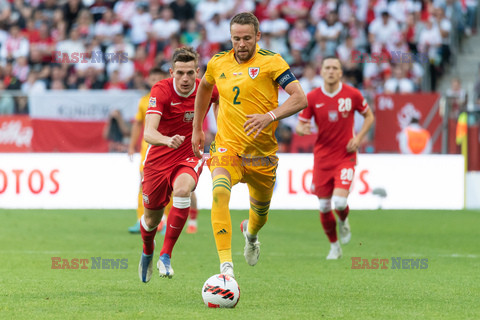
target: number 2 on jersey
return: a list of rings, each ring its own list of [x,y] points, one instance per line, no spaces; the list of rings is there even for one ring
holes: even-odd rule
[[[352,103],[351,98],[341,98],[339,99],[338,100],[339,105],[338,107],[338,111],[341,112],[348,112],[350,111],[352,107]]]
[[[240,92],[240,88],[236,86],[234,88],[233,86],[233,91],[236,92],[235,96],[233,100],[233,104],[236,105],[241,104],[241,102],[237,101],[238,96]]]

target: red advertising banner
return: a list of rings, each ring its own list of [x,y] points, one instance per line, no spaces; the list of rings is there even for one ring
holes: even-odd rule
[[[34,131],[34,135],[32,141],[33,151],[38,152],[108,152],[108,142],[103,138],[102,133],[105,126],[104,122],[85,122],[38,119],[31,119],[32,125]]]
[[[2,115],[0,118],[0,152],[32,152],[32,142],[33,130],[29,116],[25,115],[6,116]]]
[[[421,126],[430,132],[432,139],[432,152],[437,153],[441,153],[442,118],[439,112],[439,106],[438,102],[440,97],[439,93],[420,93],[416,94],[385,94],[377,95],[375,101],[375,115],[376,119],[375,124],[375,152],[379,153],[384,152],[399,152],[399,135],[404,128],[409,125],[412,118],[418,118]]]

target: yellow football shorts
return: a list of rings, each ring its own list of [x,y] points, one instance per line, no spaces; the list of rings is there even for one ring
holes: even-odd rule
[[[225,147],[216,146],[213,141],[210,148],[210,159],[206,161],[211,173],[216,168],[220,167],[225,169],[230,173],[232,187],[239,182],[246,183],[249,189],[250,197],[261,202],[269,202],[272,196],[276,180],[276,172],[278,164],[278,157],[274,155],[263,157],[242,157],[238,155],[233,151]]]

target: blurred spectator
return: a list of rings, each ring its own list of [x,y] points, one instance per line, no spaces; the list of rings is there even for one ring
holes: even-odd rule
[[[311,1],[303,0],[285,0],[280,3],[279,7],[280,11],[285,19],[290,25],[294,24],[296,20],[303,19],[307,20],[309,11],[313,4]]]
[[[130,43],[125,41],[125,38],[120,34],[116,34],[113,38],[113,42],[111,45],[106,48],[105,52],[106,56],[111,55],[125,56],[129,59],[133,59],[135,54],[135,50],[133,45]]]
[[[103,132],[103,137],[108,141],[109,145],[109,152],[127,152],[130,133],[131,128],[128,122],[124,119],[122,114],[120,110],[113,110],[110,114]]]
[[[110,76],[109,80],[105,83],[104,88],[106,90],[125,90],[127,89],[127,85],[122,81],[120,79],[118,70],[114,70],[110,75]]]
[[[103,15],[102,19],[98,21],[95,25],[95,36],[99,38],[102,46],[106,47],[112,43],[113,37],[117,34],[122,34],[123,30],[122,23],[116,19],[113,10],[107,9]]]
[[[406,22],[401,31],[406,42],[409,48],[409,51],[415,54],[417,53],[417,46],[418,40],[422,26],[421,22],[418,21],[414,13],[409,13],[406,18]]]
[[[305,66],[302,78],[299,81],[300,84],[305,93],[306,94],[307,94],[314,89],[317,88],[321,87],[323,84],[323,80],[321,76],[317,74],[317,71],[315,65],[310,63],[311,64],[309,64]]]
[[[317,26],[316,36],[317,42],[322,40],[325,41],[326,51],[326,56],[334,55],[336,48],[338,44],[340,34],[343,29],[343,25],[338,21],[337,14],[335,11],[330,11],[327,15],[326,19],[319,22]]]
[[[13,69],[12,71],[13,73],[22,83],[25,82],[28,76],[30,69],[27,58],[26,56],[21,56],[16,59],[13,65]]]
[[[200,61],[202,66],[206,66],[208,62],[214,54],[218,53],[220,50],[220,45],[217,43],[212,43],[208,41],[207,37],[207,33],[205,29],[206,28],[200,28],[200,43],[196,49],[200,56]]]
[[[0,115],[10,115],[14,113],[15,109],[15,101],[12,95],[7,91],[2,91],[6,89],[3,81],[0,81],[0,92],[3,92],[0,96]]]
[[[337,9],[337,4],[335,0],[323,0],[321,1],[315,1],[310,11],[310,19],[312,23],[312,24],[317,25],[317,30],[318,28],[318,24],[326,18],[327,14]]]
[[[401,153],[406,154],[430,154],[432,150],[432,145],[431,136],[429,132],[425,129],[420,126],[418,118],[414,117],[411,120],[410,125],[403,129],[399,136],[399,149]]]
[[[13,73],[13,67],[12,62],[6,61],[8,62],[4,65],[3,70],[2,78],[4,85],[7,90],[19,90],[21,87],[21,83],[18,79]]]
[[[120,0],[115,3],[114,7],[114,11],[116,15],[119,19],[123,25],[125,29],[127,29],[129,25],[129,23],[131,19],[135,13],[136,9],[135,1],[133,0]]]
[[[4,62],[8,59],[15,59],[19,57],[27,57],[29,52],[29,44],[27,40],[21,35],[20,28],[16,25],[12,25],[9,30],[9,34],[6,40],[0,49],[0,62]]]
[[[462,86],[461,79],[456,77],[451,80],[450,87],[446,92],[446,97],[450,105],[450,109],[449,118],[457,119],[460,113],[465,110],[467,103],[467,94],[466,90]]]
[[[195,12],[193,7],[191,3],[189,1],[185,0],[175,0],[171,2],[170,2],[169,6],[173,13],[174,19],[180,22],[182,29],[184,29],[187,27],[187,23],[191,20],[194,20],[195,16]]]
[[[287,34],[290,27],[287,21],[280,16],[280,12],[274,8],[268,11],[268,17],[260,23],[260,31],[264,34],[269,34],[271,39],[270,40],[270,50],[278,53],[287,58],[289,54],[289,49],[287,45]]]
[[[88,41],[94,37],[95,33],[95,27],[93,23],[93,19],[91,14],[90,13],[87,9],[82,9],[80,12],[76,21],[73,25],[74,28],[77,28],[80,35],[80,38],[86,41]]]
[[[255,5],[256,5],[254,0],[233,0],[233,4],[231,8],[228,12],[227,15],[231,17],[232,17],[239,13],[244,12],[253,12],[255,9]]]
[[[388,11],[383,11],[380,18],[376,18],[369,26],[368,29],[369,35],[368,35],[371,48],[371,52],[381,52],[382,49],[385,48],[388,43],[393,40],[395,36],[400,32],[397,22],[389,15]]]
[[[297,19],[294,24],[292,29],[288,33],[288,39],[291,49],[301,51],[307,53],[309,50],[312,37],[311,33],[307,30],[307,21],[303,19]]]
[[[39,38],[35,41],[30,41],[30,56],[32,56],[34,51],[38,51],[38,53],[41,57],[42,62],[48,63],[51,62],[52,58],[53,51],[55,51],[56,44],[50,34],[49,28],[47,23],[42,22],[39,27]]]
[[[76,53],[78,55],[81,53],[85,53],[85,48],[84,41],[80,38],[80,34],[78,28],[72,28],[69,35],[69,38],[58,42],[56,48],[56,54],[60,53],[60,57],[63,58],[64,56],[68,57],[68,61],[72,59],[72,54]]]
[[[144,46],[139,46],[136,51],[135,56],[133,63],[134,63],[134,68],[136,73],[139,72],[142,76],[143,78],[147,78],[151,69],[154,67],[154,57],[148,57]]]
[[[205,27],[207,34],[207,40],[211,43],[218,43],[221,50],[227,49],[230,43],[230,23],[227,19],[221,18],[220,14],[214,14],[211,20],[210,20],[205,23]]]
[[[397,22],[400,27],[403,27],[406,23],[408,14],[419,10],[419,8],[417,8],[412,0],[397,0],[393,1],[388,2],[388,11],[391,17]]]
[[[64,82],[60,80],[56,80],[52,82],[51,86],[51,90],[65,90],[66,87],[65,86]]]
[[[67,0],[67,1],[63,6],[62,8],[64,13],[64,17],[67,24],[67,33],[69,33],[74,23],[77,19],[84,6],[81,0]]]
[[[357,5],[355,4],[355,0],[345,0],[340,3],[338,9],[338,17],[339,21],[343,24],[347,24],[350,22],[351,18],[356,18],[357,9]]]
[[[336,51],[336,55],[339,59],[343,67],[343,72],[345,77],[349,78],[352,83],[357,86],[362,82],[362,73],[360,65],[357,61],[355,61],[353,57],[353,53],[361,53],[355,47],[353,38],[348,35],[344,42],[338,46]]]
[[[301,78],[304,72],[304,69],[307,63],[303,56],[301,51],[293,49],[294,50],[291,50],[292,61],[290,63],[289,61],[291,73],[292,72],[298,80]]]
[[[68,35],[67,30],[67,25],[65,21],[63,12],[61,9],[57,9],[56,11],[55,9],[53,21],[51,21],[51,36],[55,43],[56,42],[61,41],[66,39]]]
[[[440,50],[441,60],[441,64],[443,68],[450,63],[451,50],[450,47],[451,43],[451,39],[450,32],[451,34],[452,25],[450,21],[445,16],[443,9],[439,7],[433,9],[434,11],[433,20],[440,32],[441,38],[441,45]]]
[[[182,44],[187,46],[191,46],[195,48],[200,44],[201,35],[200,34],[199,28],[195,20],[189,20],[186,25],[186,29],[182,34],[180,39]]]
[[[88,67],[90,68],[87,68],[83,76],[84,77],[79,77],[78,81],[79,83],[78,89],[81,90],[98,89],[102,89],[104,84],[103,79],[98,75],[93,67]]]
[[[173,18],[173,11],[169,8],[164,8],[161,12],[161,18],[155,20],[153,23],[152,29],[156,37],[156,41],[160,43],[160,50],[162,50],[168,43],[169,38],[173,35],[180,33],[180,22],[174,19]]]
[[[21,90],[26,94],[37,93],[41,93],[46,91],[47,89],[46,83],[44,81],[40,80],[38,76],[38,72],[34,71],[33,71],[31,72],[30,72],[27,79],[25,83],[22,84]]]
[[[23,37],[30,43],[38,41],[40,37],[40,33],[37,27],[36,29],[35,22],[32,17],[32,19],[27,20],[26,25],[26,26],[21,32]]]
[[[94,3],[89,6],[89,10],[92,15],[93,19],[95,23],[102,19],[103,15],[108,9],[112,9],[112,2],[104,0],[95,0]]]
[[[392,77],[385,81],[384,88],[385,93],[389,94],[394,93],[413,93],[415,90],[415,86],[412,80],[406,77],[404,70],[401,65],[402,64],[398,64],[393,67],[393,72]]]
[[[441,63],[441,56],[439,52],[441,46],[442,40],[440,32],[437,26],[433,24],[432,19],[428,19],[430,20],[425,21],[425,28],[421,32],[419,37],[418,46],[418,52],[427,55],[429,60],[430,84],[430,90],[434,91],[436,90],[436,86],[438,74],[438,68]]]
[[[136,11],[132,18],[130,22],[131,24],[131,29],[130,38],[133,45],[137,46],[147,40],[147,32],[149,32],[152,26],[152,18],[148,11],[146,6],[138,4],[136,8]]]
[[[0,0],[0,21],[7,21],[11,14],[11,7],[10,3],[6,0]]]
[[[204,25],[208,21],[210,21],[215,14],[219,14],[221,16],[225,16],[230,8],[228,1],[214,0],[204,0],[199,2],[196,8],[195,18],[200,24]]]

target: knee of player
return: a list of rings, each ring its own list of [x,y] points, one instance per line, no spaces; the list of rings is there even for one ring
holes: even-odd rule
[[[319,208],[320,212],[325,213],[327,213],[331,211],[332,210],[331,205],[331,200],[329,199],[319,199]]]
[[[335,209],[339,211],[344,211],[347,206],[347,197],[345,197],[333,196],[332,199],[334,203]]]
[[[218,185],[214,187],[212,191],[213,200],[216,202],[217,202],[221,199],[228,199],[230,198],[230,194],[231,192],[229,187],[225,185]]]
[[[172,195],[175,197],[189,197],[190,199],[191,189],[189,186],[184,185],[180,186],[176,186],[173,190]]]

